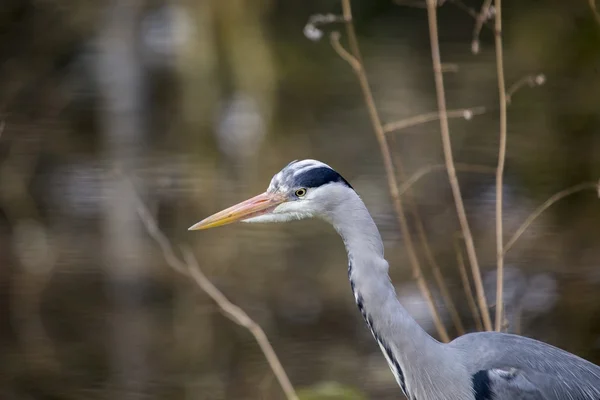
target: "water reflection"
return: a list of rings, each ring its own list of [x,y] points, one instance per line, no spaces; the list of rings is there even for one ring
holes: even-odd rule
[[[430,314],[413,281],[390,199],[379,153],[352,69],[335,55],[327,40],[309,42],[302,32],[309,14],[339,11],[328,2],[204,2],[176,5],[160,2],[115,2],[112,6],[87,3],[67,6],[55,0],[39,3],[9,1],[0,19],[4,34],[0,40],[0,118],[5,127],[0,138],[0,338],[1,342],[0,399],[109,398],[280,399],[283,395],[259,348],[247,331],[231,323],[196,285],[167,268],[162,253],[138,221],[136,205],[117,178],[116,169],[128,176],[172,243],[191,245],[202,269],[218,287],[264,328],[294,385],[321,393],[343,392],[345,398],[393,399],[398,397],[397,385],[356,310],[347,279],[347,260],[341,241],[331,227],[317,220],[265,226],[237,225],[193,235],[185,229],[207,215],[264,190],[273,174],[294,158],[323,159],[350,180],[364,200],[383,234],[391,275],[400,298],[422,326],[435,336]],[[519,91],[509,107],[509,140],[504,207],[505,233],[508,238],[535,208],[559,189],[598,178],[598,39],[593,19],[572,25],[579,12],[558,3],[543,9],[520,3],[505,17],[507,80],[514,83],[526,75],[544,73],[548,84]],[[599,310],[600,210],[596,193],[588,190],[564,199],[538,218],[508,253],[505,286],[509,329],[556,344],[598,363],[600,327],[594,317]],[[390,122],[436,110],[424,10],[359,0],[355,14],[367,71],[383,121]],[[494,168],[497,158],[497,86],[490,33],[484,30],[480,55],[473,56],[469,48],[473,20],[446,4],[439,10],[443,57],[458,68],[445,74],[448,100],[453,108],[485,107],[486,113],[450,120],[456,162]],[[475,329],[457,268],[453,240],[458,224],[445,170],[439,168],[410,186],[434,254],[467,330]],[[489,304],[495,300],[494,174],[458,171],[484,272]],[[388,137],[394,154],[402,157],[407,177],[424,166],[444,163],[436,121],[411,127]],[[454,330],[420,244],[419,256],[448,330]]]

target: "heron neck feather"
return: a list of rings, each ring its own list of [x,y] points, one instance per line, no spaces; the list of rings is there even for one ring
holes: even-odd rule
[[[362,200],[356,195],[339,205],[330,213],[330,221],[341,236],[345,244],[349,261],[349,277],[356,300],[366,322],[380,346],[399,384],[410,398],[425,394],[436,389],[430,386],[446,380],[442,379],[425,382],[419,377],[448,375],[445,370],[457,370],[458,359],[447,347],[434,339],[420,327],[398,300],[396,293],[388,274],[388,263],[384,257],[384,248],[379,231]],[[397,362],[399,371],[395,371],[394,362]]]

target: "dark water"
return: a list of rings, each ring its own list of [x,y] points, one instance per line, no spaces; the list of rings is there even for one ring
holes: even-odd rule
[[[190,245],[202,270],[223,293],[262,326],[296,389],[323,385],[343,392],[339,398],[397,398],[400,390],[358,313],[347,281],[345,248],[332,228],[317,220],[273,225],[234,225],[207,232],[187,232],[187,227],[210,214],[265,190],[272,175],[293,159],[315,158],[328,163],[347,178],[363,198],[381,231],[399,298],[421,325],[437,336],[429,311],[412,278],[401,234],[391,203],[381,156],[355,74],[333,51],[326,37],[314,43],[301,34],[309,14],[339,12],[337,2],[209,2],[176,6],[167,2],[115,2],[116,6],[8,1],[0,14],[0,114],[4,127],[0,141],[0,319],[0,397],[8,399],[86,399],[107,398],[280,399],[284,395],[250,333],[223,316],[214,302],[189,279],[168,268],[161,250],[140,221],[131,182],[180,258],[180,244]],[[508,1],[505,7],[505,67],[508,87],[526,76],[544,76],[544,85],[526,85],[514,94],[508,110],[508,145],[504,198],[504,225],[506,242],[533,210],[557,191],[600,178],[598,46],[600,29],[587,8],[554,2],[537,6]],[[549,342],[599,363],[600,213],[598,195],[590,188],[560,200],[532,224],[506,256],[506,295],[509,330]],[[450,119],[454,155],[490,303],[495,299],[495,179],[499,129],[496,70],[491,30],[484,28],[480,55],[470,54],[473,19],[450,2],[439,9],[443,61],[454,71],[444,73],[449,109],[484,107],[484,114]],[[386,123],[437,110],[424,8],[365,1],[353,3],[364,63],[381,119]],[[427,166],[435,166],[412,185],[412,193],[432,250],[467,331],[477,330],[460,279],[452,238],[460,228],[445,171],[437,120],[387,135],[396,163],[400,158],[408,177]],[[416,242],[420,260],[450,334],[457,335],[450,316],[436,286],[421,243]],[[413,236],[417,218],[409,216]]]

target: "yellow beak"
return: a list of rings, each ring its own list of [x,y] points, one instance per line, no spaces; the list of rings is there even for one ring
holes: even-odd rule
[[[266,192],[212,215],[190,227],[188,230],[200,230],[212,228],[240,221],[269,213],[280,204],[287,200],[286,196]]]

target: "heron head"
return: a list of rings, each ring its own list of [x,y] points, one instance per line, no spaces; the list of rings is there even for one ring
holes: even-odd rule
[[[340,204],[354,191],[349,183],[337,172],[327,165],[319,161],[307,159],[300,161],[294,161],[289,164],[273,177],[269,186],[265,192],[210,216],[192,226],[188,230],[198,230],[211,228],[239,221],[246,222],[279,222],[316,217],[327,219],[336,208]]]

